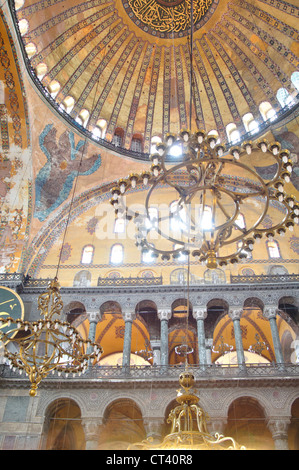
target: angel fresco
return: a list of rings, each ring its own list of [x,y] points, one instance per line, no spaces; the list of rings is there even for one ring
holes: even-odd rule
[[[101,165],[101,156],[95,153],[91,156],[82,158],[82,152],[85,152],[84,145],[85,141],[81,140],[75,145],[74,133],[66,130],[57,140],[57,130],[51,123],[45,127],[39,138],[40,147],[48,160],[36,176],[35,185],[35,215],[40,221],[44,221],[49,215],[54,210],[67,199],[72,189],[74,180],[77,176],[90,175],[96,171]]]

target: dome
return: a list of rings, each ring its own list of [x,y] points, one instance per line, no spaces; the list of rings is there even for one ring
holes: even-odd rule
[[[38,3],[33,0],[25,0],[15,10],[15,19],[19,27],[19,39],[34,81],[46,98],[67,121],[96,142],[108,147],[131,150],[137,159],[150,152],[152,140],[170,132],[177,133],[183,128],[214,130],[224,142],[229,143],[246,134],[256,134],[298,101],[298,54],[296,2],[292,0],[282,7],[282,2],[234,0],[197,0],[184,2],[180,0],[153,0],[149,3],[144,0],[92,0],[87,2],[64,0],[57,2]],[[191,25],[191,8],[193,12],[193,21]]]

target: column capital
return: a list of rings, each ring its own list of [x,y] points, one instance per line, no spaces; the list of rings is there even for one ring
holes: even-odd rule
[[[194,319],[199,320],[205,320],[207,317],[207,310],[205,308],[195,307],[194,307],[193,311],[193,315]]]
[[[243,309],[241,308],[230,308],[228,314],[232,321],[233,320],[240,320],[243,313]]]
[[[276,318],[277,315],[279,311],[278,307],[275,305],[269,305],[264,307],[263,316],[269,320],[272,318]]]
[[[123,311],[122,314],[122,316],[125,322],[133,322],[136,318],[136,316],[135,312],[129,311]]]
[[[171,309],[159,309],[157,313],[158,317],[161,321],[164,320],[165,320],[169,321],[171,317]]]
[[[90,310],[86,312],[86,314],[90,323],[99,323],[97,322],[101,321],[102,316],[99,310]]]

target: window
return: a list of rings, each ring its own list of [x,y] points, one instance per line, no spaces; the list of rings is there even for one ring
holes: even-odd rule
[[[93,260],[94,251],[94,247],[91,245],[87,245],[83,248],[82,253],[81,260],[81,264],[91,264]]]
[[[92,133],[93,137],[98,138],[104,139],[106,134],[107,126],[107,121],[103,119],[99,119],[101,120],[98,120],[95,127],[93,128]]]
[[[86,127],[89,118],[89,114],[88,110],[84,109],[82,110],[81,110],[79,114],[76,118],[75,121],[77,122],[84,127]]]
[[[185,253],[181,252],[177,258],[175,259],[179,262],[187,262],[188,260],[188,255],[185,251]],[[182,245],[178,244],[174,245],[174,247],[175,250],[178,250],[176,249],[182,250],[184,249]]]
[[[299,91],[299,72],[297,71],[295,71],[291,76],[291,80],[296,89]]]
[[[112,139],[112,143],[117,147],[121,147],[123,145],[123,141],[124,133],[123,129],[119,128],[116,128]]]
[[[227,136],[230,143],[236,142],[240,140],[240,134],[235,123],[231,123],[226,126],[226,128]]]
[[[277,241],[273,240],[271,241],[267,241],[266,243],[269,256],[269,258],[279,258],[281,257],[280,252],[279,245]]]
[[[145,263],[150,263],[154,262],[155,258],[153,256],[153,252],[150,250],[146,250],[142,251],[142,262]]]
[[[156,153],[157,151],[156,146],[157,144],[162,142],[162,139],[158,136],[153,136],[151,140],[151,146],[150,153]]]
[[[264,120],[265,121],[270,120],[272,121],[276,119],[277,117],[276,111],[273,108],[269,102],[262,102],[259,107],[259,110]]]
[[[131,150],[137,152],[142,152],[142,138],[139,136],[134,136],[132,137],[131,146]]]
[[[295,104],[295,103],[293,98],[285,88],[280,88],[277,93],[277,99],[279,102],[282,108],[286,106],[291,106]]]
[[[170,230],[174,231],[175,232],[181,231],[184,227],[184,223],[186,223],[186,212],[184,208],[180,208],[178,207],[178,203],[177,201],[173,201],[170,205],[169,209],[170,215]]]
[[[53,99],[54,98],[55,98],[59,92],[61,87],[59,82],[55,80],[53,80],[48,86],[48,90]]]
[[[122,245],[120,244],[116,244],[112,246],[110,254],[110,262],[113,264],[120,264],[123,262],[124,254],[124,250]]]
[[[68,96],[63,100],[62,105],[63,109],[68,113],[70,113],[74,106],[75,102],[74,98],[70,96]]]
[[[257,121],[255,120],[253,115],[251,114],[253,113],[248,113],[243,116],[243,120],[246,131],[251,133],[253,134],[259,131],[259,125]]]
[[[41,80],[45,75],[46,74],[48,69],[46,64],[44,63],[39,63],[36,67],[35,71],[38,79]]]

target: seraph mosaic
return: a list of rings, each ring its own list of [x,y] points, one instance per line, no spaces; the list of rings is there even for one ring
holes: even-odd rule
[[[86,141],[82,140],[75,144],[74,132],[66,131],[57,139],[57,130],[52,124],[48,124],[39,136],[39,145],[48,160],[37,175],[35,183],[35,217],[43,221],[58,207],[67,199],[72,189],[75,178],[78,176],[90,175],[96,171],[101,165],[101,157],[98,153],[86,158],[82,158],[82,152],[87,150],[83,148]]]

